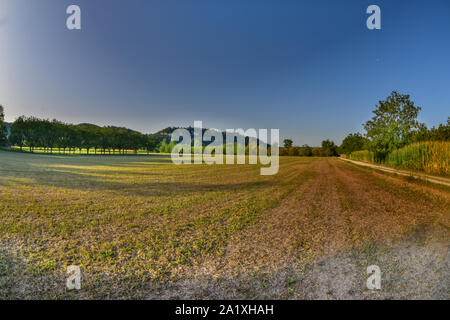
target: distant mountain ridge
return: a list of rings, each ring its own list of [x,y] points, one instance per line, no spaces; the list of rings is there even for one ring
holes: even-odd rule
[[[158,141],[160,144],[165,138],[167,143],[171,142],[170,141],[171,135],[175,130],[180,129],[185,129],[190,132],[191,138],[194,137],[194,132],[195,128],[190,126],[188,127],[168,127],[161,130],[153,134],[153,135]],[[226,133],[225,131],[221,131],[219,130],[222,134],[223,143],[227,142],[226,141]],[[249,137],[245,137],[245,146],[248,146],[250,138]],[[211,141],[202,141],[202,144],[205,146],[211,143]],[[258,144],[266,144],[266,143],[262,141],[257,138],[256,140]],[[202,137],[206,131],[210,129],[206,128],[202,128]],[[267,146],[270,147],[270,144],[267,144]]]
[[[105,126],[103,127],[110,128],[111,128],[115,130],[126,130],[126,131],[131,133],[132,132],[143,134],[140,132],[129,128],[116,126],[111,125],[109,126]],[[82,127],[93,128],[102,128],[99,126],[94,124],[88,123],[81,123],[76,126]]]

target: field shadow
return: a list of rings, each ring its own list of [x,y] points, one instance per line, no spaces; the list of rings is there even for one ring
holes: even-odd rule
[[[116,177],[108,171],[99,170],[94,172],[52,171],[50,173],[46,171],[39,171],[28,174],[16,175],[18,174],[4,175],[1,180],[12,183],[31,186],[34,185],[61,188],[83,191],[110,192],[128,196],[171,196],[184,193],[194,194],[210,192],[227,192],[259,187],[263,185],[273,185],[272,181],[254,181],[238,183],[198,183],[178,181],[140,181],[130,182],[121,180],[120,173]],[[93,175],[89,175],[90,172],[99,175],[106,173],[110,174],[103,177]],[[141,176],[159,176],[155,173],[149,173]]]
[[[15,185],[51,187],[89,192],[106,192],[128,196],[171,196],[185,193],[194,194],[212,192],[230,192],[247,188],[253,188],[272,183],[268,181],[253,181],[225,183],[216,177],[211,177],[211,181],[205,180],[202,168],[197,166],[195,170],[185,171],[179,167],[171,167],[172,161],[167,155],[135,156],[86,156],[74,157],[51,155],[19,154],[6,152],[2,152],[3,160],[0,164],[0,185]]]

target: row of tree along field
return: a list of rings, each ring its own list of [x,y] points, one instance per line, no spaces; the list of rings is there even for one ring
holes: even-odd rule
[[[339,146],[335,145],[335,143],[328,139],[321,142],[321,147],[311,147],[307,145],[300,146],[302,147],[293,146],[293,141],[290,139],[286,139],[282,142],[284,142],[284,147],[280,148],[279,154],[282,156],[313,156],[317,157],[319,156],[324,157],[339,156]]]
[[[89,124],[83,124],[75,125],[63,123],[56,120],[52,121],[33,117],[27,117],[21,116],[11,125],[8,140],[9,144],[18,147],[21,151],[25,146],[28,151],[34,152],[35,151],[66,153],[82,152],[103,153],[124,153],[129,150],[136,152],[140,150],[152,151],[157,147],[158,143],[153,135],[142,134],[136,131],[124,128],[112,127],[101,127]]]
[[[80,124],[76,125],[63,123],[59,121],[20,116],[11,126],[7,135],[7,130],[3,130],[2,141],[4,145],[8,143],[15,149],[22,151],[41,153],[76,154],[103,154],[148,153],[153,152],[170,153],[175,146],[175,141],[170,141],[170,134],[176,127],[164,129],[154,134],[144,134],[130,129],[110,126],[102,127],[90,124]],[[280,155],[299,156],[338,156],[338,147],[331,140],[322,141],[322,147],[293,147],[290,139],[284,140],[285,148],[280,148]],[[249,154],[249,141],[247,137],[244,147],[245,153]],[[234,148],[236,152],[239,147],[236,142]],[[222,146],[225,153],[226,144]],[[267,151],[270,155],[270,145]],[[192,127],[187,130],[193,131]],[[194,153],[194,147],[191,152]]]
[[[118,154],[135,153],[133,154],[154,152],[165,153],[170,153],[176,145],[175,141],[166,142],[170,139],[170,134],[177,127],[170,127],[162,130],[154,134],[144,134],[130,129],[110,126],[102,127],[90,124],[83,124],[75,125],[63,123],[56,120],[51,121],[34,117],[30,117],[20,116],[15,122],[11,124],[9,130],[2,130],[3,136],[3,145],[9,144],[13,150],[23,151],[37,153],[76,154]],[[234,153],[241,147],[248,155],[249,151],[249,137],[245,138],[245,146],[234,142]],[[187,130],[193,134],[194,128],[190,127]],[[224,153],[228,145],[223,144]],[[202,148],[203,151],[206,147],[206,141]],[[270,154],[270,146],[266,150]],[[259,144],[258,139],[254,143]],[[194,147],[192,147],[192,153],[194,153]]]
[[[34,117],[21,116],[8,126],[8,131],[0,120],[0,145],[9,145],[12,149],[29,152],[40,153],[73,154],[103,154],[148,153],[153,152],[170,153],[176,145],[175,141],[170,141],[170,135],[178,127],[169,127],[153,134],[145,134],[126,128],[110,126],[102,127],[87,123],[75,125],[53,120],[41,119]],[[292,148],[285,155],[326,156],[336,156],[336,147],[333,142],[326,140],[321,144],[327,148],[314,148],[306,147],[304,154],[302,148],[298,154],[297,148]],[[245,145],[234,143],[235,154],[240,147],[249,155],[250,138],[245,136]],[[186,128],[193,137],[194,127]],[[259,148],[260,141],[256,139],[257,149]],[[223,151],[226,152],[227,145],[223,144]],[[205,142],[201,150],[205,150],[207,142]],[[269,145],[266,152],[271,153],[271,149]],[[281,148],[282,156],[285,149]],[[195,154],[193,146],[191,152]],[[3,116],[3,109],[0,105],[1,110]]]

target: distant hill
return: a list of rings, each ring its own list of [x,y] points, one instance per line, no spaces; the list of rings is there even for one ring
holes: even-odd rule
[[[115,130],[126,130],[126,131],[131,133],[132,132],[140,133],[141,132],[128,128],[124,127],[112,126],[105,126],[105,127],[114,129]],[[99,126],[94,124],[88,123],[81,123],[76,126],[90,128],[102,128]]]
[[[165,138],[167,143],[171,142],[170,141],[172,132],[176,130],[177,129],[185,129],[189,131],[192,138],[194,135],[194,127],[189,126],[191,127],[168,127],[161,130],[153,134],[153,135],[160,144]],[[223,142],[225,143],[226,141],[226,132],[222,131]],[[249,143],[249,137],[245,137],[245,145],[246,147]],[[203,141],[203,146],[207,145],[211,143],[210,141]],[[203,128],[202,132],[203,134],[208,130],[207,128]],[[258,143],[265,143],[258,140],[260,139],[256,139]]]
[[[99,128],[100,126],[94,124],[88,123],[81,123],[77,125],[83,127]]]

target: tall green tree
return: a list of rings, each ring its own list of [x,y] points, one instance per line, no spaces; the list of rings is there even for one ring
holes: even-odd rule
[[[5,145],[7,141],[6,128],[4,124],[4,109],[2,105],[0,105],[0,145]]]
[[[322,140],[321,155],[324,156],[336,156],[338,155],[337,151],[337,147],[334,142],[328,139],[323,141]]]
[[[420,124],[420,128],[413,133],[413,142],[430,141],[450,141],[450,117],[447,118],[447,124],[441,124],[437,127],[432,127],[431,129],[427,129],[427,128],[424,124]]]
[[[168,146],[166,140],[167,139],[164,139],[159,147],[159,151],[160,153],[164,153],[168,152]]]
[[[421,127],[417,119],[421,107],[415,106],[413,101],[410,100],[410,95],[399,93],[394,91],[384,101],[380,101],[373,112],[374,114],[371,120],[367,121],[364,125],[367,137],[370,141],[370,149],[375,152],[376,160],[383,160],[388,154],[394,150],[402,147],[412,141],[413,132]]]
[[[149,134],[148,134],[144,136],[143,146],[146,151],[147,151],[147,154],[155,150],[158,144],[157,138],[153,136],[155,135]]]
[[[283,140],[284,146],[284,148],[289,148],[293,146],[293,140],[289,139],[285,139]]]
[[[9,137],[9,141],[11,145],[15,145],[20,147],[21,151],[23,147],[25,142],[25,127],[24,116],[17,118],[14,122],[11,127],[11,132]]]
[[[358,133],[350,133],[342,142],[341,146],[339,148],[340,153],[348,155],[355,151],[363,150],[368,148],[369,146],[369,141],[362,134]]]
[[[312,148],[306,144],[302,146],[299,151],[299,155],[302,156],[311,156],[312,154]]]

